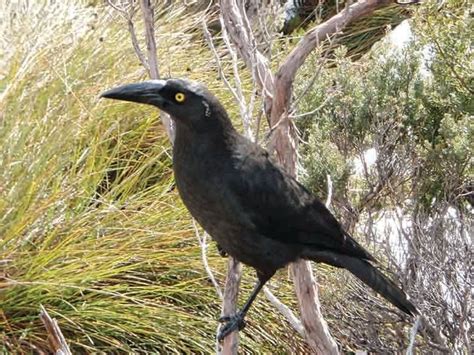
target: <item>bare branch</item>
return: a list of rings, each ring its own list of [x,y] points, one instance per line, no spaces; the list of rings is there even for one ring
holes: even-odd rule
[[[40,318],[45,326],[48,334],[48,339],[53,350],[55,355],[72,355],[65,338],[62,333],[55,319],[51,318],[45,308],[41,304],[40,309],[41,309],[40,314]]]
[[[193,225],[195,232],[196,236],[201,247],[201,255],[203,264],[208,276],[216,290],[216,292],[221,301],[223,301],[223,294],[221,289],[215,278],[213,273],[208,263],[207,254],[207,235],[205,232],[201,235],[195,220],[192,218]]]
[[[256,42],[252,32],[247,30],[249,26],[244,24],[245,11],[238,7],[235,0],[221,0],[219,3],[223,21],[230,37],[247,66],[252,72],[253,78],[262,89],[263,93],[265,110],[268,117],[271,107],[271,101],[273,89],[273,76],[271,72],[267,58],[257,49]],[[245,21],[248,23],[248,19]]]
[[[319,106],[312,110],[301,114],[293,115],[288,116],[292,119],[298,119],[302,118],[306,116],[312,115],[316,113],[320,110],[332,99],[333,99],[334,95],[328,95],[323,102]]]
[[[331,201],[332,201],[333,187],[331,176],[328,173],[327,175],[327,198],[325,204],[326,208],[330,209]]]
[[[140,47],[135,28],[133,17],[135,13],[134,0],[128,0],[129,7],[124,6],[120,7],[111,0],[107,0],[108,5],[117,11],[127,22],[128,30],[130,34],[132,45],[137,56],[143,66],[147,71],[151,79],[159,79],[159,75],[156,43],[154,33],[154,10],[151,4],[150,0],[139,0],[145,27],[145,36],[147,51],[147,57],[143,52]],[[168,114],[161,111],[160,115],[161,119],[169,138],[172,143],[174,142],[174,128],[173,123]]]
[[[133,1],[131,0],[127,2],[128,6],[123,5],[122,3],[119,7],[115,2],[111,0],[107,0],[107,4],[119,13],[127,22],[128,30],[130,34],[132,45],[137,56],[141,63],[149,73],[149,67],[148,62],[145,56],[140,47],[138,39],[136,33],[134,24],[133,19],[135,12],[135,7]]]
[[[361,17],[370,13],[383,6],[390,4],[392,0],[360,0],[354,4],[347,7],[342,11],[323,23],[315,27],[306,34],[288,56],[283,64],[278,71],[276,78],[281,77],[281,80],[292,83],[297,71],[301,66],[311,52],[330,36],[340,31],[348,24]]]
[[[107,4],[113,8],[113,9],[117,11],[124,17],[126,17],[128,14],[124,7],[120,7],[115,4],[112,0],[107,0]]]
[[[151,4],[150,0],[139,0],[145,27],[145,35],[147,50],[147,59],[149,75],[151,79],[159,79],[160,75],[159,75],[157,54],[157,50],[154,32],[154,10]],[[175,133],[174,124],[169,115],[161,110],[160,117],[171,143],[174,143]]]
[[[132,45],[137,56],[144,68],[150,73],[150,69],[149,64],[143,52],[140,47],[136,33],[134,25],[134,23],[131,17],[130,16],[127,20],[128,30],[130,34]]]
[[[419,327],[421,323],[421,318],[422,317],[418,316],[412,327],[410,334],[410,342],[406,352],[406,355],[413,355],[414,347],[415,345],[416,335],[418,331]]]
[[[296,293],[298,297],[299,306],[301,313],[302,322],[305,329],[306,339],[309,346],[313,349],[316,354],[339,354],[338,348],[336,343],[330,334],[328,326],[321,313],[317,283],[313,274],[310,261],[300,260],[290,266],[292,273]]]
[[[331,37],[327,35],[326,41],[330,44],[324,51],[323,55],[319,58],[318,62],[318,67],[307,85],[300,95],[294,99],[295,100],[291,103],[292,107],[296,107],[296,106],[301,99],[307,95],[309,91],[313,86],[317,78],[320,78],[321,71],[325,66],[328,60],[329,55],[336,45],[337,41],[331,39]]]
[[[242,271],[241,263],[232,257],[228,257],[228,270],[224,294],[222,309],[222,316],[230,316],[235,314],[237,310],[238,291],[239,289]],[[238,354],[238,348],[239,342],[238,331],[234,331],[224,338],[221,344],[217,339],[216,342],[217,354]],[[219,326],[217,330],[217,335],[220,332],[221,326]]]
[[[147,52],[148,62],[148,66],[149,74],[151,79],[159,79],[159,74],[157,56],[157,49],[154,34],[154,13],[151,4],[150,0],[140,0],[140,7],[142,12],[142,16],[145,24],[145,33]]]
[[[259,142],[259,138],[261,126],[263,111],[264,110],[259,110],[259,111],[256,118],[256,123],[255,136],[254,140],[257,144]]]
[[[204,37],[213,54],[214,58],[216,62],[217,69],[219,76],[224,82],[224,83],[236,100],[239,103],[239,97],[234,88],[230,83],[222,69],[222,66],[220,58],[216,48],[215,48],[211,34],[208,29],[205,18],[204,20],[203,18],[202,23]]]
[[[279,159],[289,172],[294,174],[296,167],[296,159],[294,134],[288,121],[288,117],[292,87],[297,71],[302,65],[311,52],[330,36],[340,31],[344,26],[357,19],[372,12],[381,7],[390,4],[391,0],[359,0],[358,2],[348,7],[325,22],[317,26],[308,32],[291,52],[280,67],[274,77],[274,89],[270,119],[271,125],[281,120],[284,122],[275,133],[275,149]]]
[[[267,298],[275,307],[287,320],[294,329],[304,338],[305,336],[305,330],[301,322],[294,314],[288,306],[283,303],[265,286],[263,290]]]
[[[234,78],[237,86],[233,87],[227,78],[224,73],[219,55],[215,47],[210,33],[207,27],[205,19],[202,20],[202,24],[204,36],[215,58],[219,75],[227,87],[234,97],[238,105],[244,127],[244,130],[247,137],[252,138],[253,136],[250,123],[251,121],[251,111],[248,107],[242,90],[242,85],[238,69],[238,62],[236,54],[232,47],[223,23],[222,16],[219,17],[222,25],[222,37],[231,57],[233,66]]]
[[[244,127],[245,135],[251,139],[253,136],[251,129],[251,116],[251,111],[249,112],[245,98],[243,94],[242,88],[242,84],[238,68],[238,61],[237,56],[231,45],[222,15],[221,13],[219,17],[222,27],[222,36],[226,45],[231,56],[233,67],[234,79],[236,83],[236,93],[238,97],[238,101],[242,119]]]

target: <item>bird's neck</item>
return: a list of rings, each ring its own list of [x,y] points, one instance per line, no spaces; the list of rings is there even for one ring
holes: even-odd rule
[[[205,199],[210,196],[199,195],[200,192],[210,193],[215,187],[215,178],[232,170],[232,141],[232,134],[226,133],[226,135],[210,133],[200,133],[179,124],[176,124],[176,136],[173,151],[173,167],[175,180],[181,195],[186,204],[191,197]]]
[[[200,159],[202,160],[213,156],[218,153],[221,154],[231,150],[231,146],[238,134],[232,126],[214,126],[205,131],[200,131],[180,122],[176,122],[176,134],[173,154],[174,158],[179,157],[180,161],[185,161],[189,159]]]

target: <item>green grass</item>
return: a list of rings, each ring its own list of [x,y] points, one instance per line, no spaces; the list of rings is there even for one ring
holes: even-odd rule
[[[28,5],[23,9],[6,4],[1,4],[4,20],[1,29],[8,41],[5,45],[6,60],[1,62],[0,77],[0,138],[2,145],[0,152],[0,328],[3,352],[28,353],[35,349],[48,351],[45,330],[39,318],[40,304],[55,318],[74,352],[213,352],[220,302],[202,266],[200,250],[189,216],[179,199],[173,181],[170,158],[171,148],[160,125],[157,111],[144,106],[99,100],[99,93],[115,85],[146,79],[145,72],[134,55],[126,25],[109,8],[89,7],[73,0],[46,5]],[[203,81],[229,106],[233,99],[218,80],[214,63],[205,45],[198,40],[190,40],[199,17],[182,16],[182,8],[167,14],[159,25],[160,68],[164,76],[186,76]],[[261,298],[256,308],[251,311],[249,324],[242,336],[242,344],[247,351],[281,351],[301,348],[303,343],[297,336],[287,339],[288,326]],[[223,285],[225,262],[210,245],[209,262]],[[277,285],[279,296],[293,303],[291,285],[286,282]],[[254,279],[253,272],[247,270],[242,293],[248,294]]]

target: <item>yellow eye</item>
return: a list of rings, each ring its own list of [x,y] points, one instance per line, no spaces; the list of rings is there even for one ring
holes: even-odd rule
[[[180,103],[184,102],[185,99],[185,95],[183,93],[179,92],[175,94],[175,98],[176,102]]]

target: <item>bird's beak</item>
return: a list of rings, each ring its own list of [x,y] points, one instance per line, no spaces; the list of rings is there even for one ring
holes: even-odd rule
[[[108,90],[101,94],[101,97],[119,100],[150,104],[161,108],[161,107],[165,99],[160,95],[160,91],[166,84],[166,80],[151,80],[142,82],[124,85]]]

